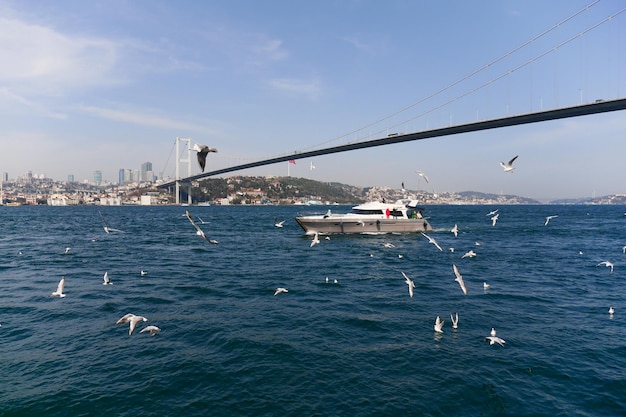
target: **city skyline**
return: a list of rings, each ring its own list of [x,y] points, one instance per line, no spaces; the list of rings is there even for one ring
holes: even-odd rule
[[[324,147],[541,110],[625,97],[626,85],[626,13],[620,3],[594,0],[562,2],[488,0],[479,4],[457,1],[445,4],[393,0],[380,4],[325,1],[303,4],[277,1],[224,3],[144,4],[113,0],[105,6],[62,1],[45,3],[9,0],[0,3],[0,54],[4,64],[0,69],[0,171],[22,176],[26,168],[58,180],[74,175],[77,180],[92,179],[94,170],[101,170],[103,181],[118,182],[119,171],[152,160],[156,176],[174,177],[176,136],[219,149],[207,159],[207,171]],[[476,190],[546,199],[625,193],[623,185],[626,120],[622,111],[380,147],[303,160],[290,167],[291,175],[360,186],[425,187],[416,170],[428,173],[430,190]],[[244,175],[286,175],[288,165],[278,164],[233,173]],[[519,155],[514,173],[503,173],[498,163]],[[194,162],[192,175],[201,171]]]

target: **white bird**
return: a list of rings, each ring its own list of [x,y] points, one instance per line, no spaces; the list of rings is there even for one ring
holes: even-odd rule
[[[500,162],[500,166],[504,169],[505,172],[513,172],[514,168],[512,165],[514,161],[518,158],[518,156],[514,156],[509,162],[505,164],[504,162]]]
[[[458,227],[456,223],[453,228],[450,230],[454,235],[456,238],[458,235]]]
[[[552,216],[547,216],[545,221],[544,226],[547,226],[551,219],[557,218],[559,216],[557,215],[550,215]]]
[[[313,246],[320,243],[319,236],[317,232],[316,232],[310,244],[310,247],[314,247]]]
[[[112,284],[109,277],[108,272],[105,272],[104,276],[103,277],[103,285],[112,285]]]
[[[133,333],[138,323],[142,321],[145,322],[149,319],[142,316],[137,316],[133,314],[129,313],[120,318],[116,323],[116,324],[120,324],[129,323],[129,335],[130,337]]]
[[[610,268],[610,272],[612,273],[614,268],[614,266],[611,262],[607,261],[603,261],[596,265],[596,266],[605,265],[605,266]]]
[[[139,333],[149,332],[150,336],[154,336],[162,330],[158,327],[153,325],[149,325],[149,326],[144,327]]]
[[[285,288],[279,287],[275,290],[274,295],[275,296],[281,293],[288,293],[288,290]]]
[[[148,274],[147,271],[141,270],[140,273],[141,276],[144,276]]]
[[[451,312],[450,315],[451,320],[452,324],[452,328],[454,329],[457,329],[458,327],[458,320],[459,320],[458,316],[458,312],[453,316]]]
[[[314,170],[315,168],[315,167],[312,161],[310,163],[310,171]]]
[[[65,250],[65,252],[63,253],[67,254],[69,253],[71,249],[70,247],[66,247]]]
[[[496,226],[495,225],[499,217],[499,213],[495,214],[492,218],[491,216],[492,226]]]
[[[443,250],[439,244],[432,238],[424,233],[421,234],[428,239],[430,243],[434,245],[441,251],[443,251]]]
[[[325,282],[328,283],[329,281],[329,279],[327,275],[325,278]]]
[[[208,242],[215,245],[219,243],[215,239],[211,239],[207,236],[205,234],[202,230],[194,221],[188,210],[185,213],[188,219],[197,231],[196,234],[201,237]]]
[[[494,209],[496,210],[491,211],[485,215],[488,217],[489,216],[496,215],[494,214],[498,213],[499,209]]]
[[[56,291],[51,293],[52,296],[57,296],[62,298],[66,296],[67,295],[63,293],[65,282],[65,278],[63,275],[58,284]]]
[[[494,345],[496,343],[500,344],[502,347],[506,343],[504,340],[496,336],[489,336],[484,339],[489,342],[490,345]]]
[[[457,266],[454,264],[453,263],[453,268],[455,275],[456,276],[455,281],[458,282],[462,290],[465,295],[467,294],[467,290],[464,283],[463,279],[459,271]]]
[[[286,220],[278,221],[276,217],[274,218],[275,226],[275,227],[282,228],[285,221]]]
[[[217,153],[217,149],[215,148],[211,148],[205,145],[194,144],[193,149],[193,150],[197,152],[197,159],[203,173],[206,163],[206,159],[208,152]]]
[[[436,318],[436,320],[434,326],[434,328],[435,332],[442,333],[444,333],[443,332],[442,328],[445,322],[446,321],[442,321],[438,315]]]
[[[393,243],[387,242],[382,245],[386,248],[395,248],[395,245],[391,244]]]
[[[411,298],[412,298],[414,294],[414,290],[415,286],[414,281],[411,280],[405,273],[401,271],[401,272],[405,279],[405,282],[408,286],[408,292]]]
[[[623,246],[622,250],[625,255],[626,253],[626,246]]]
[[[478,255],[472,250],[470,250],[464,254],[461,258],[472,257],[474,257]]]
[[[490,336],[495,337],[497,332],[496,332],[495,328],[492,327],[491,331],[490,332]]]
[[[418,175],[424,179],[428,184],[429,182],[429,180],[425,173],[421,171],[416,171]]]
[[[608,311],[610,315],[613,315],[615,311],[613,307],[612,306],[608,309],[610,310]]]
[[[490,288],[490,284],[489,284],[485,282],[484,281],[483,286],[484,290],[488,290]]]

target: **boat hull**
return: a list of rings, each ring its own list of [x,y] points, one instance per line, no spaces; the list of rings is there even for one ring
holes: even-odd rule
[[[391,233],[415,233],[419,232],[432,231],[431,225],[424,219],[388,218],[385,217],[373,219],[371,218],[339,216],[302,216],[295,219],[297,223],[301,226],[307,235],[312,235],[316,233],[323,234],[368,234]]]

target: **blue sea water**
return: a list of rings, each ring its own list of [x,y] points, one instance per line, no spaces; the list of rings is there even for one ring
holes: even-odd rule
[[[426,211],[443,253],[420,235],[334,236],[311,248],[309,239],[294,221],[295,214],[311,209],[293,206],[235,207],[0,207],[0,416],[508,416],[626,416],[626,254],[626,220],[623,206],[430,206]],[[137,331],[129,337],[128,326],[114,324],[126,312],[144,316],[162,331],[154,337]],[[220,244],[212,246],[199,237],[184,215],[186,209],[207,223],[199,225]],[[493,326],[506,342],[504,348],[484,341]],[[453,274],[452,264],[457,264],[469,292],[464,296]],[[65,298],[51,297],[61,276],[66,276]],[[99,209],[112,227],[126,232],[104,234]],[[437,314],[446,321],[443,334],[434,334],[433,325]],[[410,299],[402,272],[415,281],[415,295]],[[485,213],[499,208],[499,221],[494,227]],[[450,327],[450,312],[459,312],[459,329]],[[283,229],[274,227],[274,217],[287,220]],[[614,263],[614,272],[598,263],[606,259]],[[478,254],[473,258],[460,258],[470,248]],[[101,285],[106,271],[114,285]],[[276,287],[285,287],[290,292],[274,296]],[[449,231],[456,222],[460,232],[457,238]],[[547,215],[559,216],[543,226]],[[349,207],[332,207],[333,211],[346,211]]]

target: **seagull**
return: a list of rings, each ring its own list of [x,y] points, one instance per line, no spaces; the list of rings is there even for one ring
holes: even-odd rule
[[[194,144],[193,149],[193,150],[197,152],[197,159],[203,173],[206,163],[206,158],[208,153],[210,152],[217,153],[217,149],[215,148],[211,148],[205,145]]]
[[[492,226],[496,226],[495,225],[499,217],[499,213],[495,214],[492,218],[491,216]]]
[[[610,268],[610,271],[612,274],[614,266],[611,262],[607,261],[603,261],[596,265],[596,266],[605,265],[605,266]]]
[[[328,283],[329,281],[329,279],[327,275],[325,278],[325,282]]]
[[[421,171],[416,171],[418,175],[422,177],[428,184],[429,182],[429,180],[425,173],[424,173]]]
[[[498,214],[499,209],[494,209],[496,210],[491,211],[485,215],[488,217],[489,216],[492,216],[496,214],[497,212]]]
[[[495,328],[492,327],[491,331],[490,332],[490,336],[494,337],[496,336],[496,332]]]
[[[338,284],[338,280],[335,278],[333,282],[334,284]]]
[[[506,343],[504,340],[496,336],[489,336],[485,338],[486,341],[490,341],[489,342],[490,345],[494,345],[496,343],[500,344],[502,347]]]
[[[408,286],[408,291],[411,298],[413,297],[414,293],[415,284],[414,283],[405,273],[401,271],[401,272],[405,279],[405,282]]]
[[[67,296],[63,293],[63,291],[65,283],[65,278],[63,275],[58,284],[57,289],[56,291],[51,293],[52,296],[57,296],[62,298]]]
[[[610,315],[613,315],[615,311],[613,307],[610,307],[608,312],[609,312]]]
[[[440,251],[444,251],[443,250],[439,244],[432,238],[424,233],[421,234],[429,240],[429,243],[434,244]]]
[[[458,316],[458,312],[453,316],[451,312],[450,315],[451,320],[452,324],[452,328],[454,329],[457,329],[458,327],[458,320],[459,320]]]
[[[461,258],[472,257],[474,257],[478,255],[472,250],[470,250],[464,254]]]
[[[456,238],[458,235],[458,227],[456,223],[453,228],[450,230],[454,235]]]
[[[500,162],[500,166],[504,169],[505,172],[513,172],[514,168],[512,165],[514,161],[518,158],[518,156],[514,156],[509,162],[505,164],[504,162]]]
[[[395,245],[391,244],[393,243],[387,242],[382,245],[386,248],[395,248]]]
[[[103,277],[103,285],[112,285],[112,283],[111,283],[108,275],[108,271],[107,273],[106,271]]]
[[[158,327],[153,325],[149,325],[149,326],[144,327],[139,333],[149,332],[150,336],[154,336],[162,330]]]
[[[488,284],[485,282],[484,281],[483,286],[484,290],[488,290],[490,288],[490,284]]]
[[[314,170],[315,168],[315,167],[312,161],[310,163],[310,171]]]
[[[282,228],[285,221],[286,220],[278,221],[276,217],[274,218],[275,226],[275,227]]]
[[[144,276],[148,274],[147,271],[141,270],[140,273],[141,276]]]
[[[434,326],[434,328],[435,332],[439,333],[443,333],[443,332],[442,328],[445,322],[446,321],[442,321],[438,315],[436,318],[436,320]]]
[[[275,296],[281,293],[288,293],[288,290],[286,288],[278,287],[275,291],[274,296]]]
[[[550,215],[552,216],[547,216],[545,221],[544,226],[547,226],[550,220],[554,218],[558,217],[558,215]]]
[[[138,316],[129,313],[120,318],[116,323],[116,324],[120,324],[129,323],[129,336],[132,335],[137,325],[140,321],[142,321],[146,322],[148,319],[142,316]]]
[[[453,266],[454,272],[456,276],[455,282],[456,280],[459,284],[462,290],[465,295],[467,294],[467,291],[462,277],[459,271],[457,266],[454,263]]]
[[[313,246],[320,243],[319,237],[317,232],[316,232],[311,242],[310,247],[314,247]]]
[[[197,230],[196,234],[200,236],[208,242],[212,244],[217,244],[219,243],[215,240],[211,239],[207,236],[205,234],[199,226],[197,226],[190,214],[190,213],[187,209],[186,214],[187,217],[191,223],[196,229]]]
[[[626,253],[626,246],[623,246],[622,250],[625,255]]]
[[[70,247],[66,247],[65,250],[64,254],[65,252],[65,254],[69,254],[69,253],[71,249]]]

